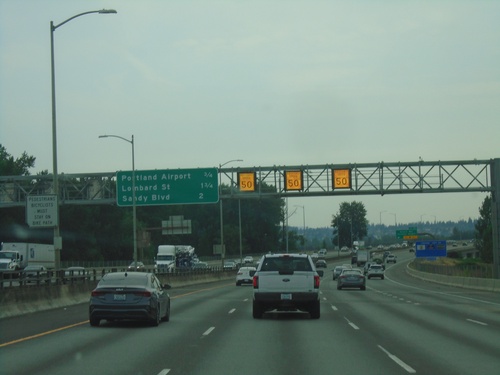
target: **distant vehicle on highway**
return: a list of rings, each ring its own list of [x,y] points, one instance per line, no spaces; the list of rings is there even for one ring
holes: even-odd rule
[[[158,326],[161,321],[168,321],[170,318],[170,297],[166,290],[171,288],[168,284],[162,285],[159,280],[153,273],[137,272],[116,272],[105,274],[96,287],[91,293],[89,308],[89,321],[91,326],[99,326],[101,320],[105,319],[109,321],[120,320],[144,320],[150,322],[151,325]]]
[[[389,254],[386,258],[386,263],[396,263],[397,261],[397,257],[395,255],[391,254]]]
[[[207,262],[200,262],[193,264],[192,269],[192,270],[196,271],[205,270],[209,270],[211,269]]]
[[[243,263],[246,264],[253,264],[254,262],[254,260],[252,256],[247,256],[243,259]]]
[[[335,280],[339,277],[342,272],[342,270],[345,268],[342,266],[336,266],[333,271],[333,280]]]
[[[366,290],[366,281],[365,277],[359,269],[344,269],[340,275],[337,280],[337,289],[340,290],[346,287],[349,288],[358,288],[362,290]]]
[[[318,259],[315,263],[316,268],[327,268],[327,262],[323,259]]]
[[[233,261],[225,261],[224,264],[223,269],[226,270],[236,270],[237,266],[237,264]]]
[[[144,271],[146,268],[145,264],[142,262],[133,262],[128,266],[128,270],[133,271]]]
[[[254,275],[256,271],[256,267],[241,267],[238,271],[236,277],[236,286],[239,286],[243,284],[252,284],[253,280],[253,275]]]
[[[22,275],[24,276],[25,280],[27,283],[36,282],[46,282],[46,283],[50,282],[50,277],[48,273],[48,271],[45,266],[39,265],[27,265],[23,271]]]
[[[369,279],[374,278],[374,277],[384,279],[384,269],[382,265],[376,264],[371,264],[366,273],[366,277]]]

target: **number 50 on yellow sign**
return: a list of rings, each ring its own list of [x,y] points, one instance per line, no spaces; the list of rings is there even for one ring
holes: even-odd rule
[[[351,187],[351,170],[349,169],[334,169],[333,172],[333,188],[336,189],[350,189]]]

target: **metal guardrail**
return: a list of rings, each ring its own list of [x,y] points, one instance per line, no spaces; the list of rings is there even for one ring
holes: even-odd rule
[[[57,285],[83,283],[84,282],[98,282],[106,273],[113,272],[136,272],[125,267],[109,267],[107,268],[100,268],[86,269],[83,273],[76,271],[59,270],[49,270],[46,274],[38,272],[36,277],[26,277],[21,271],[5,271],[0,273],[0,289],[12,287],[45,286],[49,287]],[[189,270],[176,270],[172,272],[155,272],[154,267],[148,267],[140,271],[152,273],[159,275],[174,277],[191,277],[196,275],[209,274],[219,274],[223,272],[235,272],[238,270],[223,270],[219,267],[215,266],[209,269]]]
[[[472,264],[467,264],[451,266],[435,264],[416,259],[408,266],[420,272],[425,272],[431,274],[435,274],[447,276],[460,277],[487,278],[493,278],[493,265],[491,264],[480,265]]]

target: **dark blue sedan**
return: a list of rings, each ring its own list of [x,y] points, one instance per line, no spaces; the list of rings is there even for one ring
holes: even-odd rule
[[[150,322],[154,326],[158,326],[161,321],[168,321],[170,317],[170,297],[166,290],[171,287],[168,285],[162,285],[157,277],[153,273],[137,272],[116,272],[105,274],[96,287],[91,293],[89,309],[89,320],[91,326],[98,326],[101,320],[105,319],[109,321],[120,320],[141,320]]]

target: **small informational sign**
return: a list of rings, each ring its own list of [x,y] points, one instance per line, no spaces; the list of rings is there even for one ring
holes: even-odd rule
[[[54,227],[58,225],[58,203],[56,195],[29,195],[26,199],[26,221],[29,226],[38,228],[47,227]]]
[[[239,190],[243,192],[254,192],[256,188],[256,173],[254,172],[239,172],[238,175],[238,182]]]
[[[162,222],[162,235],[187,234],[192,234],[191,220],[185,220],[183,216],[170,216],[168,220]]]
[[[446,241],[442,240],[438,241],[418,241],[415,243],[416,247],[416,258],[427,258],[446,257],[447,253]]]
[[[301,170],[298,170],[294,171],[285,171],[285,190],[290,191],[302,190],[303,188],[303,174]]]
[[[336,189],[350,189],[352,185],[351,184],[351,170],[349,169],[334,169],[332,174],[333,178],[333,188]]]

